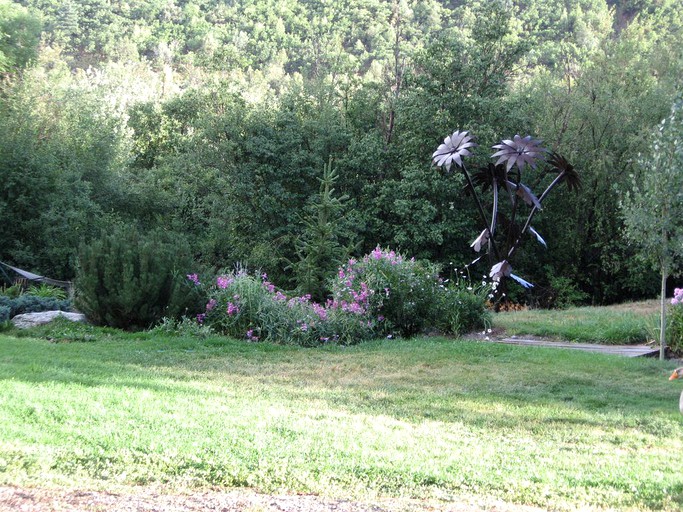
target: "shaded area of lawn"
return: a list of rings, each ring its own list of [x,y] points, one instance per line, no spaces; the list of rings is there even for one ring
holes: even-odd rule
[[[680,458],[670,456],[680,451],[683,427],[677,411],[678,387],[666,381],[671,364],[582,353],[430,338],[405,341],[375,341],[360,346],[311,349],[254,344],[220,338],[205,339],[163,338],[147,335],[118,335],[92,343],[57,343],[0,336],[0,482],[65,484],[75,479],[101,485],[159,483],[172,486],[254,486],[264,490],[284,490],[359,497],[376,495],[449,497],[486,494],[514,502],[561,508],[583,505],[677,509],[683,502]]]

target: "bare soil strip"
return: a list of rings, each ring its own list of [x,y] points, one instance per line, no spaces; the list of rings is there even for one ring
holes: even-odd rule
[[[477,500],[459,503],[402,499],[384,499],[371,502],[362,502],[340,499],[333,499],[310,495],[275,495],[261,494],[249,489],[172,494],[144,487],[115,492],[71,489],[43,489],[0,486],[0,511],[25,512],[215,512],[418,512],[541,512],[538,508],[512,505],[492,500]]]

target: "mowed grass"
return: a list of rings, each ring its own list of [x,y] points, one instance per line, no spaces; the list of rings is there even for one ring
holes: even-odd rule
[[[667,380],[674,363],[568,351],[432,338],[370,342],[359,346],[312,349],[249,343],[221,338],[202,339],[102,334],[95,342],[63,343],[0,334],[0,484],[113,489],[117,486],[152,485],[177,490],[185,488],[251,486],[265,492],[282,491],[361,499],[379,496],[433,498],[448,501],[476,496],[561,510],[590,507],[626,510],[679,510],[683,505],[683,420],[677,409],[680,386]]]
[[[552,337],[564,340],[580,342],[592,342],[610,344],[635,344],[644,343],[657,337],[659,321],[659,302],[654,300],[603,307],[580,307],[563,310],[526,310],[493,314],[493,326],[504,329],[508,335],[534,335]]]

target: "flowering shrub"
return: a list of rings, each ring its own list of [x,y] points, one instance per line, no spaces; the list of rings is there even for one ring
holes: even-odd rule
[[[288,297],[267,279],[267,275],[253,276],[241,270],[220,275],[210,285],[206,286],[208,299],[204,312],[197,315],[197,323],[209,325],[216,331],[233,337],[254,341],[266,340],[283,343],[291,343],[303,346],[314,346],[329,342],[349,344],[373,337],[375,324],[364,314],[344,310],[329,303],[325,306],[311,301],[310,295]],[[187,279],[203,287],[195,274],[189,275]]]
[[[673,296],[667,317],[667,342],[670,349],[677,354],[683,353],[683,288],[676,288]]]
[[[194,273],[186,277],[192,285],[203,289],[207,298],[204,311],[197,315],[196,320],[222,334],[251,341],[264,340],[308,346],[314,346],[330,342],[345,344],[351,344],[381,335],[394,334],[409,336],[430,328],[437,328],[446,333],[458,334],[484,325],[486,316],[485,300],[489,289],[485,282],[476,291],[462,283],[445,285],[438,276],[437,267],[431,264],[408,259],[394,252],[377,248],[360,260],[352,259],[339,269],[333,284],[333,296],[324,304],[313,302],[310,295],[289,297],[275,287],[265,275],[252,275],[243,270],[225,273],[209,280],[200,278]]]
[[[406,336],[414,335],[426,328],[434,325],[436,309],[435,298],[439,291],[438,267],[429,263],[418,262],[414,259],[407,259],[393,251],[381,249],[379,246],[359,261],[352,259],[340,269],[333,285],[334,306],[360,314],[368,314],[373,318],[377,319],[380,330],[385,333],[392,332]]]

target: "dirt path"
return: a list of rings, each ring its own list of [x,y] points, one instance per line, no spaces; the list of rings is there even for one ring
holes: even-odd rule
[[[232,512],[435,512],[541,512],[535,507],[516,506],[494,501],[477,501],[457,503],[401,499],[380,500],[365,502],[326,498],[309,495],[274,495],[260,494],[248,489],[222,491],[205,491],[188,494],[172,494],[146,488],[135,488],[120,492],[24,488],[5,486],[0,486],[0,511],[25,512]]]

